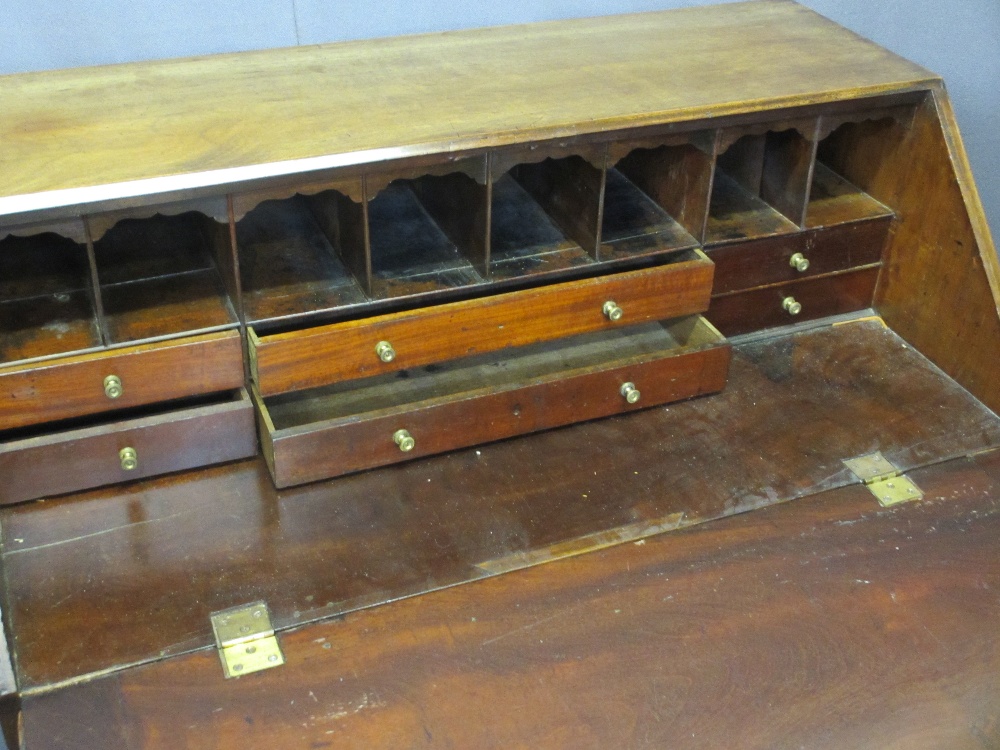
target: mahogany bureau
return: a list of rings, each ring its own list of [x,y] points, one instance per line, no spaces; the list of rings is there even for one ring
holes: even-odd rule
[[[1000,407],[1000,268],[941,79],[787,0],[762,0],[705,8],[3,77],[0,92],[0,505],[51,498],[88,504],[88,489],[175,474],[185,483],[265,464],[275,492],[407,461],[599,418],[654,419],[646,409],[743,388],[733,349],[750,342],[872,318],[984,416]],[[999,433],[991,421],[971,448],[993,448]],[[171,479],[122,487],[125,494],[166,485]]]

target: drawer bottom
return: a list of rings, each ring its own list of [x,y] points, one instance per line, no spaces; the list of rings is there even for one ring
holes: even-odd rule
[[[263,451],[277,487],[285,487],[537,431],[719,391],[725,386],[730,358],[729,344],[705,318],[694,317],[599,333],[467,359],[263,399],[255,392]],[[636,389],[630,401],[627,382]]]
[[[0,444],[0,505],[56,495],[249,457],[257,453],[252,404],[246,391],[241,389],[224,400],[210,404],[175,408],[160,413],[7,441]]]

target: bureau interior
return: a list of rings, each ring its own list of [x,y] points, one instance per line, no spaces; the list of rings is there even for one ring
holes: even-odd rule
[[[724,130],[719,135],[719,148],[705,240],[707,244],[750,239],[795,231],[800,227],[807,195],[808,179],[812,157],[812,144],[795,128],[745,133],[743,129]]]
[[[117,220],[105,231],[95,230],[96,240],[88,240],[84,224],[31,234],[10,234],[0,241],[0,362],[10,364],[207,331],[238,327],[238,317],[215,259],[229,255],[228,227],[192,211],[180,216]],[[108,220],[103,217],[88,224],[95,228]]]
[[[104,312],[103,321],[108,344],[124,344],[191,333],[219,330],[238,325],[238,318],[217,268],[217,258],[230,255],[228,227],[198,212],[187,212],[176,216],[157,215],[147,218],[125,218],[116,222],[102,234],[92,231],[96,270]]]
[[[591,265],[596,259],[597,222],[600,198],[600,171],[577,155],[548,156],[538,161],[519,161],[527,155],[539,159],[538,154],[504,153],[491,168],[492,186],[490,252],[491,274],[497,279],[536,277]]]
[[[243,310],[248,324],[265,324],[278,321],[302,320],[367,302],[363,219],[361,205],[334,189],[310,196],[295,195],[289,198],[268,200],[261,203],[236,222],[236,241],[238,246]],[[355,258],[362,257],[360,278],[351,271],[342,258]],[[323,218],[322,226],[317,214]]]
[[[411,179],[395,179],[368,199],[368,208],[371,267],[371,295],[377,299],[417,296],[481,283],[484,279],[475,269],[470,258],[483,254],[480,248],[485,245],[485,193],[471,176],[457,172],[443,176],[427,175]]]
[[[714,132],[701,131],[685,136],[682,142],[636,144],[629,142],[609,145],[605,182],[600,253],[602,258],[619,259],[654,254],[698,245],[704,233],[708,201],[708,192],[712,179]]]
[[[26,236],[10,235],[0,240],[0,364],[9,363],[100,348],[103,343],[85,244],[52,232],[45,232]]]

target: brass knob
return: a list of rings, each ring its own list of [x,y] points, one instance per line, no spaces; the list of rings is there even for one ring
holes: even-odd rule
[[[802,310],[802,305],[792,297],[790,296],[783,299],[782,305],[783,309],[793,316],[796,316],[800,314]]]
[[[134,448],[130,447],[127,447],[120,450],[119,454],[120,462],[122,470],[127,471],[135,470],[138,466],[138,461],[137,454]]]
[[[402,452],[410,452],[415,446],[415,440],[406,429],[399,429],[393,435],[393,439],[394,441]]]
[[[790,259],[790,266],[800,273],[805,272],[810,267],[810,261],[801,253],[794,253]]]
[[[613,300],[609,300],[604,303],[602,310],[604,314],[610,321],[615,322],[621,319],[623,315],[623,311]]]
[[[641,394],[632,382],[626,382],[621,386],[620,391],[621,395],[626,399],[627,403],[634,404],[640,400]]]
[[[110,399],[117,399],[123,395],[123,388],[121,380],[117,375],[108,375],[103,382],[105,395]]]
[[[376,353],[382,362],[389,363],[395,359],[396,355],[395,351],[389,342],[383,340],[378,343],[375,348]]]

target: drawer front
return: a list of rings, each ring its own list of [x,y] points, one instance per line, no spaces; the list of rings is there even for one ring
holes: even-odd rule
[[[793,282],[798,280],[880,262],[892,219],[886,218],[856,222],[822,230],[768,238],[711,248],[705,250],[716,265],[713,293],[720,294],[749,289],[770,284]],[[801,254],[808,262],[808,269],[799,272],[790,262],[795,254]]]
[[[162,414],[0,444],[0,503],[8,504],[219,463],[255,455],[257,445],[252,404],[245,390],[241,389],[238,397],[219,404],[192,407]],[[124,469],[122,451],[130,448],[135,452],[136,466],[131,469]]]
[[[865,309],[871,306],[880,265],[851,272],[727,295],[714,298],[706,316],[724,335],[729,336]],[[799,315],[792,315],[782,306],[787,298],[792,298],[802,306]]]
[[[689,315],[707,310],[714,266],[701,252],[697,259],[654,268],[565,283],[306,330],[263,337],[250,336],[251,370],[259,391],[264,396],[305,389],[343,381],[620,326]],[[390,343],[395,357],[384,363],[375,350],[382,341]],[[622,311],[621,317],[615,323],[604,313],[604,304],[612,300]]]
[[[219,333],[43,362],[36,365],[0,370],[0,431],[119,409],[240,388],[244,382],[241,340],[237,331]],[[110,375],[119,379],[121,392],[117,398],[110,398],[105,381]]]
[[[275,432],[258,395],[262,447],[277,487],[285,487],[537,431],[721,391],[726,383],[730,358],[730,345],[721,342],[718,346],[653,360],[600,369],[579,371],[569,377],[528,383],[495,392],[483,391],[397,409],[391,414],[383,413]],[[397,430],[406,429],[415,441],[413,449],[404,453],[394,439]],[[637,404],[629,404],[622,392],[623,384],[631,381],[642,395]]]

